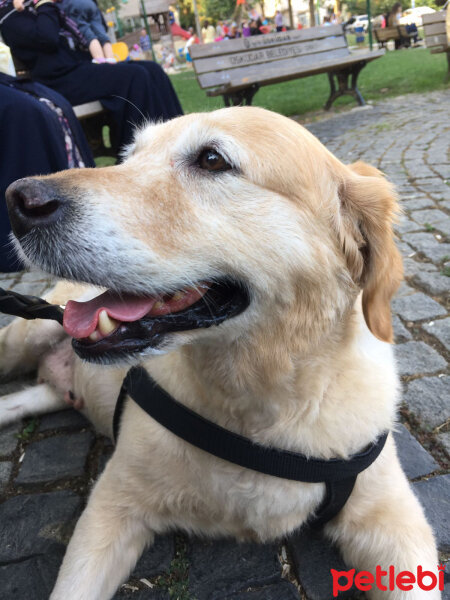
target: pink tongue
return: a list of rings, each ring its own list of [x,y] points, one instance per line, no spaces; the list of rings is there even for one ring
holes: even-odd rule
[[[130,322],[138,320],[148,313],[156,302],[156,298],[142,298],[130,295],[123,295],[120,297],[110,291],[108,291],[95,298],[86,302],[80,302],[71,300],[68,302],[64,311],[63,326],[66,332],[71,336],[78,339],[87,337],[94,332],[97,326],[99,313],[104,309],[110,317],[122,322]]]

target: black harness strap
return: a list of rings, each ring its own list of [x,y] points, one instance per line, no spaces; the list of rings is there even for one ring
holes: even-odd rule
[[[113,424],[114,436],[117,441],[120,419],[127,394],[149,415],[174,434],[193,445],[217,457],[243,467],[269,475],[292,480],[313,483],[325,482],[326,486],[326,497],[314,519],[314,526],[323,524],[335,516],[342,508],[353,490],[357,475],[366,468],[377,458],[384,446],[388,433],[386,432],[361,452],[353,455],[348,459],[331,459],[327,460],[310,458],[298,453],[266,447],[240,435],[229,431],[199,415],[175,400],[153,380],[143,367],[134,367],[129,370],[123,383],[115,411]]]
[[[207,420],[175,400],[159,386],[142,367],[133,367],[126,375],[116,405],[113,422],[114,437],[117,441],[120,421],[125,400],[128,395],[148,414],[171,432],[193,445],[217,457],[243,467],[269,475],[292,480],[313,483],[326,483],[326,496],[309,525],[315,528],[321,526],[338,514],[345,504],[353,489],[358,474],[365,469],[378,457],[384,446],[388,433],[383,434],[361,452],[353,455],[348,460],[336,459],[327,460],[310,458],[298,453],[263,446],[238,434],[229,431]],[[17,316],[27,319],[53,319],[63,324],[63,307],[50,304],[38,297],[22,295],[0,288],[0,312]]]

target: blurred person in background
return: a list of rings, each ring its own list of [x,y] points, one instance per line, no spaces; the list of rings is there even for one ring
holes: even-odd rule
[[[170,80],[158,64],[150,61],[122,62],[114,65],[106,64],[92,64],[90,55],[86,47],[84,38],[53,0],[38,0],[35,4],[29,0],[23,2],[23,10],[16,10],[11,0],[0,0],[0,31],[4,41],[11,49],[13,55],[23,63],[30,73],[33,80],[49,87],[65,97],[74,106],[98,99],[111,116],[110,132],[113,148],[117,153],[132,141],[135,126],[147,121],[167,120],[183,113]]]

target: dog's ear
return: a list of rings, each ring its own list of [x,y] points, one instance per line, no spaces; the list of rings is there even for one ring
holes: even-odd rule
[[[394,242],[393,224],[399,211],[397,200],[393,187],[377,169],[362,162],[357,162],[347,168],[347,173],[340,185],[339,193],[341,205],[340,235],[349,270],[353,279],[363,290],[362,304],[365,320],[371,332],[382,341],[393,342],[393,335],[390,308],[390,302],[401,282],[403,275],[402,258]]]

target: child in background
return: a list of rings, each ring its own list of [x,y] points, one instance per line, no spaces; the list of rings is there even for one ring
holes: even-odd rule
[[[150,60],[152,59],[151,50],[151,42],[150,38],[145,29],[141,29],[141,34],[139,40],[139,45],[143,53],[146,60]]]
[[[106,29],[101,12],[94,0],[62,0],[62,7],[66,14],[75,21],[88,43],[89,51],[92,57],[92,62],[97,64],[104,63],[109,63],[113,64],[117,62],[115,58],[110,40],[106,32]]]

